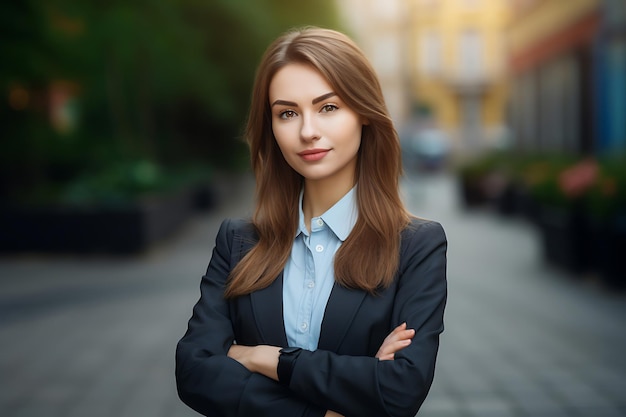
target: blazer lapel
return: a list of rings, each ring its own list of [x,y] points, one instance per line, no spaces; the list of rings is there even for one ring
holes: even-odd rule
[[[283,316],[283,304],[282,300],[283,274],[281,273],[273,283],[268,287],[250,294],[250,300],[256,324],[262,339],[259,343],[268,344],[278,346],[287,346],[287,339],[284,327]],[[246,230],[241,234],[235,234],[233,248],[233,265],[240,261],[247,252],[256,244],[257,240],[252,228]]]
[[[258,328],[264,343],[276,346],[287,347],[287,339],[284,326],[282,293],[283,283],[283,274],[281,273],[272,284],[268,287],[250,294],[254,317]]]
[[[337,351],[345,336],[366,294],[365,291],[349,289],[341,286],[335,283],[328,301],[321,327],[321,332],[318,347],[325,350]]]

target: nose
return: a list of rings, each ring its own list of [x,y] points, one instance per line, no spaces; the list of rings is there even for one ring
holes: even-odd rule
[[[312,141],[320,138],[320,134],[316,125],[314,116],[310,114],[306,114],[301,118],[302,122],[300,133],[301,139],[304,141]]]

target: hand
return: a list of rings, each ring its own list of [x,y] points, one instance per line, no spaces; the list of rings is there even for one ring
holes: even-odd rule
[[[344,417],[344,416],[338,413],[331,410],[327,410],[326,414],[325,412],[325,417]]]
[[[252,359],[254,352],[255,346],[246,346],[235,344],[233,344],[228,351],[227,356],[234,359],[240,363],[245,367],[252,372],[254,372],[254,370],[250,368],[253,366]]]
[[[393,360],[395,353],[410,345],[411,341],[415,334],[415,329],[406,329],[406,321],[394,329],[384,340],[375,357],[381,360]]]
[[[248,346],[233,344],[228,351],[227,356],[239,362],[251,372],[259,373],[275,380],[278,381],[277,369],[279,353],[280,347],[266,345]]]

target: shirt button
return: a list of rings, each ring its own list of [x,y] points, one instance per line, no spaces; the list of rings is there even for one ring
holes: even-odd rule
[[[317,218],[317,225],[319,226],[323,226],[324,222],[320,217],[318,220]]]
[[[325,248],[321,245],[317,245],[315,248],[317,252],[322,252],[324,249]]]
[[[308,326],[309,325],[305,322],[302,322],[300,326],[301,331],[303,332],[307,330]]]
[[[314,288],[315,284],[313,281],[309,281],[307,285],[308,288],[310,289]]]

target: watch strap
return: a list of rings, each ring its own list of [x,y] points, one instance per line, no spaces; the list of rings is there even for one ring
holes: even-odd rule
[[[291,379],[294,367],[298,357],[302,349],[298,347],[287,347],[282,349],[278,352],[280,352],[277,370],[278,379],[280,383],[288,387]]]

